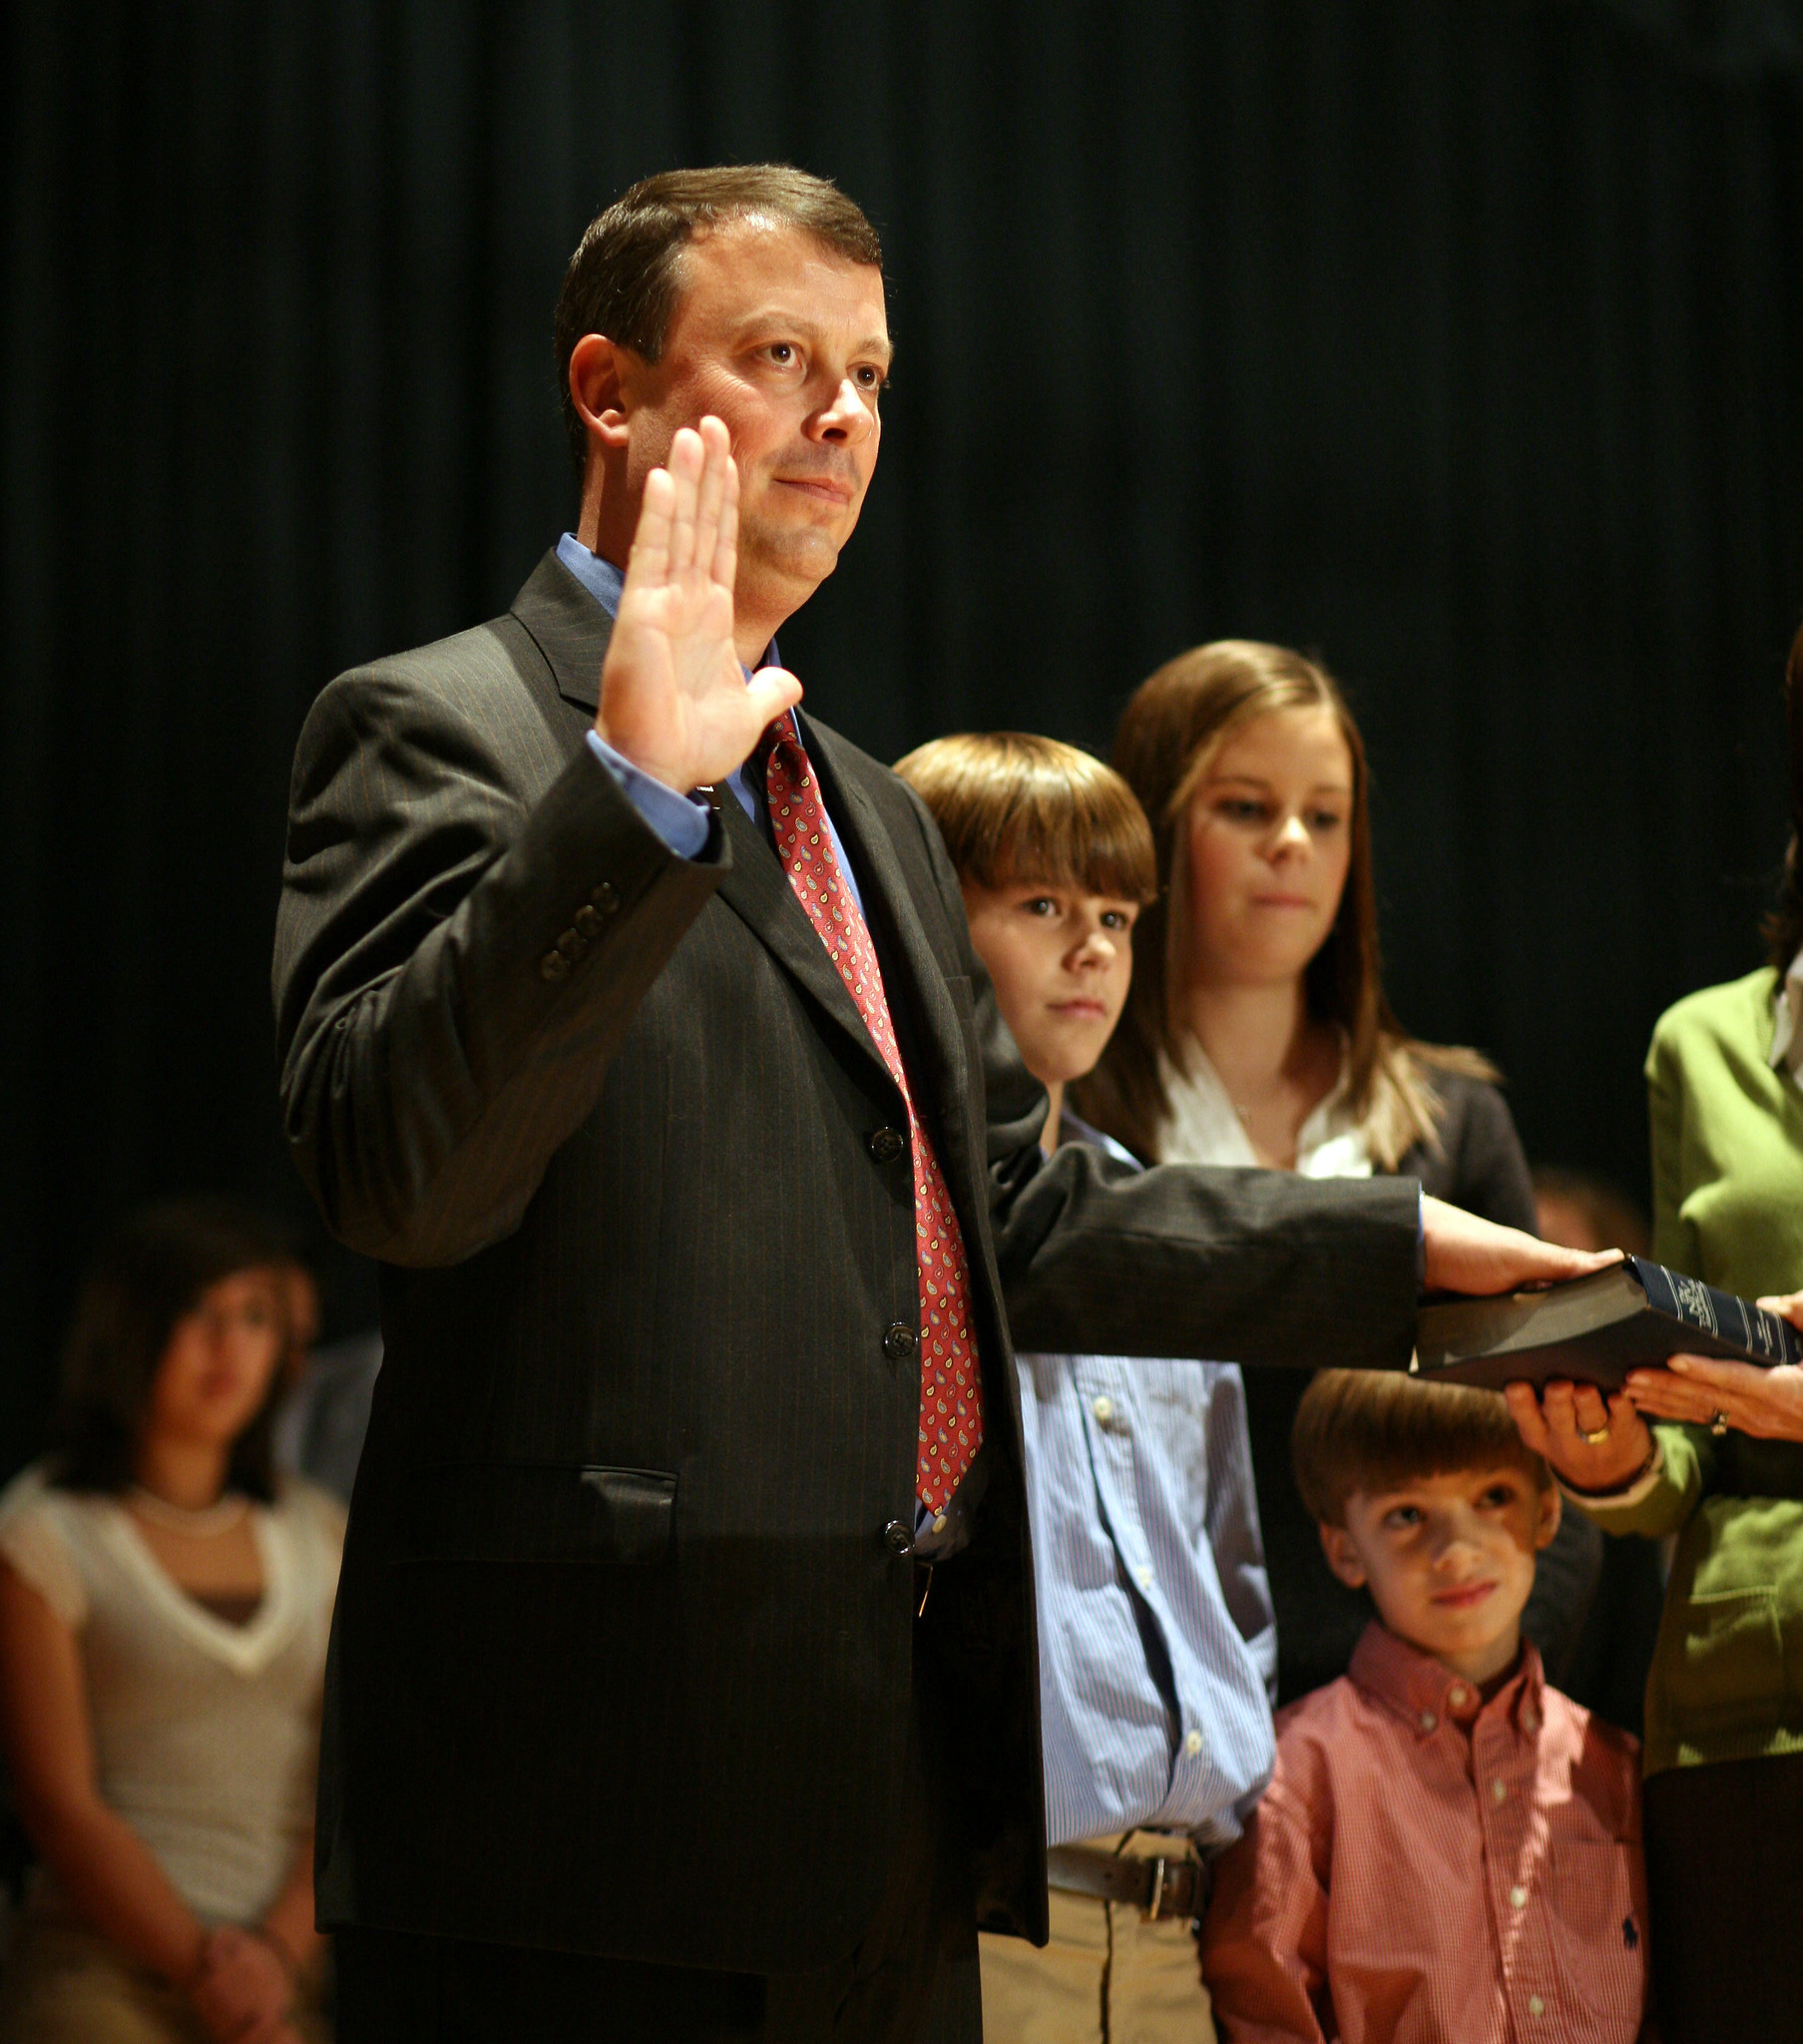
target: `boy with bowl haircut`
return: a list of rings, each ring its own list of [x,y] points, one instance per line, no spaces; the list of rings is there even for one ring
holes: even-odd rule
[[[1204,1854],[1235,1836],[1271,1766],[1275,1637],[1254,1500],[1240,1371],[1231,1364],[1044,1354],[1017,1357],[1038,1585],[1052,1942],[1043,1952],[1010,1937],[981,1937],[984,2024],[989,2037],[1066,2044],[1131,2037],[1206,2040],[1213,2035],[1191,1934],[1205,1894]],[[1156,885],[1150,828],[1127,783],[1091,756],[1044,738],[1002,734],[941,739],[906,757],[896,767],[932,809],[961,880],[973,938],[1024,1060],[1052,1097],[1042,1146],[1084,1140],[1127,1154],[1063,1109],[1065,1087],[1096,1064],[1122,1012],[1131,974],[1130,926]]]
[[[1279,1714],[1274,1778],[1240,1840],[1222,1857],[1202,1933],[1202,1963],[1221,2033],[1231,2040],[1457,2040],[1461,2044],[1547,2039],[1621,2044],[1649,2035],[1637,1743],[1546,1685],[1536,1649],[1520,1632],[1538,1556],[1558,1527],[1560,1499],[1545,1463],[1523,1444],[1501,1395],[1378,1371],[1324,1370],[1304,1394],[1291,1437],[1296,1479],[1334,1573],[1377,1605],[1347,1674]]]

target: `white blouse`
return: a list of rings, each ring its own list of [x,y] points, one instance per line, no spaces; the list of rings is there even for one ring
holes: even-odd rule
[[[1167,1114],[1155,1133],[1155,1154],[1160,1162],[1255,1168],[1262,1165],[1214,1067],[1197,1043],[1188,1045],[1189,1071],[1177,1070],[1160,1051],[1159,1069],[1167,1103]],[[1366,1131],[1355,1119],[1349,1106],[1350,1064],[1344,1054],[1336,1087],[1309,1113],[1298,1134],[1296,1173],[1313,1178],[1368,1177],[1374,1172]]]
[[[279,1894],[312,1821],[324,1661],[344,1530],[344,1510],[327,1492],[286,1479],[272,1508],[252,1504],[249,1520],[263,1571],[263,1598],[247,1624],[233,1626],[185,1594],[165,1572],[117,1497],[57,1489],[40,1463],[25,1470],[0,1495],[0,1553],[74,1633],[84,1666],[100,1794],[146,1843],[183,1899],[206,1921],[258,1921]]]

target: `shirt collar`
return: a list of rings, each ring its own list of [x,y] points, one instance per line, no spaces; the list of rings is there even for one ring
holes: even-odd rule
[[[612,618],[617,616],[624,583],[624,571],[613,563],[595,554],[567,531],[561,536],[556,550],[558,559]]]
[[[1544,1672],[1536,1646],[1525,1638],[1516,1674],[1486,1703],[1476,1686],[1409,1644],[1375,1620],[1368,1625],[1352,1657],[1348,1672],[1353,1683],[1397,1712],[1424,1740],[1448,1722],[1467,1730],[1481,1717],[1502,1716],[1529,1740],[1537,1737],[1544,1721]]]
[[[1200,1044],[1190,1037],[1182,1045],[1180,1065],[1160,1050],[1158,1064],[1166,1106],[1154,1152],[1165,1161],[1254,1167],[1259,1161],[1225,1086]],[[1310,1113],[1298,1131],[1296,1169],[1301,1176],[1317,1178],[1371,1176],[1372,1164],[1368,1133],[1350,1107],[1350,1047],[1343,1034],[1340,1073],[1332,1090]]]
[[[567,531],[560,538],[556,551],[558,559],[612,618],[617,616],[624,585],[624,570],[592,551]],[[772,638],[760,665],[781,665],[776,643]]]
[[[1769,1058],[1770,1066],[1775,1070],[1786,1067],[1796,1076],[1803,1080],[1803,951],[1799,951],[1775,989],[1773,1038]]]
[[[1079,1141],[1101,1149],[1113,1158],[1137,1170],[1141,1168],[1137,1159],[1116,1139],[1086,1122],[1067,1107],[1062,1114],[1059,1135],[1059,1142]]]

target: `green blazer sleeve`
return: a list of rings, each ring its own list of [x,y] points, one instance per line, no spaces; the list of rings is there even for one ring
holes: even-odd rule
[[[1683,1217],[1683,1122],[1686,1092],[1679,1047],[1672,1030],[1663,1019],[1653,1034],[1644,1069],[1647,1085],[1654,1213],[1652,1251],[1653,1260],[1686,1273],[1703,1269],[1700,1243]],[[1702,1496],[1712,1489],[1716,1458],[1707,1430],[1674,1423],[1661,1423],[1652,1428],[1662,1454],[1662,1471],[1649,1492],[1628,1506],[1579,1501],[1586,1515],[1607,1532],[1660,1537],[1682,1529]]]
[[[1631,1504],[1620,1505],[1577,1499],[1586,1516],[1608,1533],[1640,1534],[1656,1538],[1680,1530],[1706,1490],[1714,1461],[1710,1445],[1702,1430],[1676,1424],[1659,1424],[1652,1429],[1661,1451],[1662,1467],[1650,1491]]]

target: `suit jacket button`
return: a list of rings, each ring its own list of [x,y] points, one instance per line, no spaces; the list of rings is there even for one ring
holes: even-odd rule
[[[619,894],[613,884],[603,881],[592,890],[590,900],[594,907],[605,916],[612,916],[619,908]]]
[[[896,1161],[907,1148],[907,1139],[899,1132],[891,1128],[881,1128],[869,1135],[866,1140],[868,1153],[877,1164],[886,1165]]]
[[[573,962],[586,947],[583,940],[574,928],[570,928],[561,934],[557,942],[557,950],[569,961]]]
[[[913,1551],[914,1542],[910,1528],[902,1520],[890,1520],[883,1529],[882,1540],[890,1554],[898,1558],[907,1558]]]
[[[541,959],[540,970],[542,978],[550,982],[558,982],[567,977],[570,968],[568,962],[560,952],[552,950]]]
[[[883,1342],[886,1355],[893,1361],[899,1361],[913,1355],[919,1338],[913,1329],[902,1323],[894,1323],[886,1331]]]
[[[585,903],[576,912],[573,918],[573,926],[585,939],[592,939],[598,935],[602,927],[602,919],[593,907]]]

